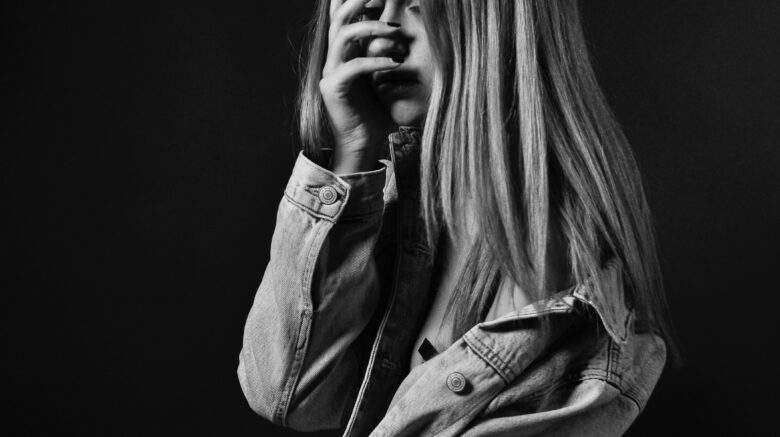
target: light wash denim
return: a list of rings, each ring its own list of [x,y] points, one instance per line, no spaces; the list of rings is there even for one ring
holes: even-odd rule
[[[239,381],[250,406],[260,415],[280,425],[300,430],[342,429],[345,436],[440,436],[621,435],[643,409],[662,371],[667,354],[662,339],[635,326],[633,312],[624,304],[611,306],[597,299],[591,291],[595,280],[618,296],[623,286],[620,265],[614,259],[605,265],[600,276],[498,319],[476,325],[450,347],[410,371],[409,361],[430,302],[433,255],[425,240],[420,214],[419,173],[419,130],[403,128],[389,136],[389,157],[378,170],[338,176],[300,154],[278,209],[270,259],[247,320],[238,370]],[[540,329],[542,317],[548,329]]]

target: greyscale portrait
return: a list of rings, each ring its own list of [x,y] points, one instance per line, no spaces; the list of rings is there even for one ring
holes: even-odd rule
[[[454,436],[625,436],[773,435],[778,385],[773,340],[778,330],[776,293],[780,92],[779,3],[711,1],[622,2],[605,0],[321,0],[131,3],[12,1],[1,6],[9,67],[0,74],[6,111],[0,162],[4,210],[2,307],[6,410],[0,425],[2,436]]]

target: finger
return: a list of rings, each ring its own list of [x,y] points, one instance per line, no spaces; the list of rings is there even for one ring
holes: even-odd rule
[[[348,86],[360,76],[375,72],[394,69],[402,64],[388,57],[359,57],[346,62],[335,68],[329,76],[323,77],[323,81],[322,86],[326,86],[341,87]]]
[[[342,4],[334,10],[331,19],[331,26],[339,27],[349,23],[364,7],[370,0],[344,0]]]
[[[330,15],[331,23],[333,22],[333,18],[336,11],[344,2],[344,0],[331,0],[330,5]]]
[[[330,9],[331,9],[330,22],[328,32],[328,38],[329,46],[332,46],[333,42],[341,27],[352,22],[355,15],[361,12],[362,9],[365,4],[370,2],[372,0],[331,0]]]
[[[363,21],[343,26],[333,40],[328,52],[328,61],[335,65],[348,60],[346,55],[351,43],[367,38],[378,37],[388,37],[399,31],[399,25],[376,21]]]

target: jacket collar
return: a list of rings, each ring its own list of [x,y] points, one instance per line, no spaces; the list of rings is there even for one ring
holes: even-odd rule
[[[502,325],[511,324],[524,320],[557,314],[572,313],[578,305],[584,305],[594,310],[609,336],[617,343],[624,344],[628,341],[633,324],[634,312],[625,302],[621,268],[616,260],[612,259],[601,269],[597,277],[589,279],[566,290],[554,294],[548,298],[534,302],[516,311],[511,312],[497,319],[482,323],[478,326],[487,330],[491,330]],[[612,300],[608,301],[599,296],[611,296]]]
[[[625,300],[625,285],[623,281],[623,271],[622,264],[616,258],[612,258],[603,267],[596,278],[590,278],[573,289],[572,296],[593,308],[598,315],[610,336],[617,342],[621,344],[626,343],[633,327],[634,311]],[[604,298],[609,295],[609,299]]]
[[[420,127],[412,126],[400,126],[397,131],[394,132],[389,135],[389,139],[391,144],[403,144],[405,143],[417,145],[419,146],[421,138],[422,133],[422,129]]]
[[[420,128],[402,126],[396,131],[388,135],[388,141],[390,158],[394,165],[394,171],[400,174],[406,184],[415,187],[419,186],[419,179],[421,147],[421,140],[422,132]]]

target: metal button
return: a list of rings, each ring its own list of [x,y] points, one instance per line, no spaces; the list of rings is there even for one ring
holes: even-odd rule
[[[320,201],[324,204],[327,205],[333,204],[337,201],[338,195],[337,191],[333,187],[329,186],[325,186],[320,188],[318,193]]]
[[[465,377],[461,373],[457,372],[452,372],[447,378],[446,382],[447,386],[452,392],[456,393],[460,393],[464,391],[467,386]]]

